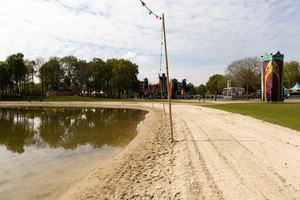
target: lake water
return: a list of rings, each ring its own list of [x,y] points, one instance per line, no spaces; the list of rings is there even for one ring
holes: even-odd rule
[[[138,129],[141,125],[146,113],[146,111],[125,109],[111,109],[105,108],[87,109],[69,108],[65,109],[59,108],[54,109],[32,108],[0,108],[0,199],[39,199],[50,198],[61,192],[71,184],[80,179],[90,171],[121,151],[137,134]]]

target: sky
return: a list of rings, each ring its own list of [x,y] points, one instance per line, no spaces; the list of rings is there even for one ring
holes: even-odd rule
[[[21,52],[26,59],[34,59],[40,57],[47,59],[55,56],[60,58],[71,55],[75,56],[79,59],[89,61],[96,57],[105,60],[111,58],[123,58],[128,59],[139,66],[139,79],[148,78],[150,83],[157,83],[158,73],[166,73],[165,51],[161,51],[162,20],[158,19],[143,6],[139,0],[0,0],[0,61],[4,61],[9,55]],[[169,74],[170,79],[175,78],[179,80],[185,79],[196,86],[206,83],[211,75],[218,74],[224,75],[227,67],[232,61],[248,57],[261,56],[279,51],[284,55],[284,61],[300,61],[300,0],[187,0],[143,0],[147,7],[154,13],[160,16],[164,13]],[[162,64],[160,66],[161,52],[163,53]]]

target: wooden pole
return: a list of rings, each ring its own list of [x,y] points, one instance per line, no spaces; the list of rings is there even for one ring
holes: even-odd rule
[[[163,92],[163,87],[164,85],[161,80],[160,81],[161,87],[160,85],[161,92],[162,102],[163,104],[164,114],[166,114],[165,111],[164,101]],[[159,79],[160,79],[160,75],[159,74]]]
[[[168,63],[167,53],[166,38],[165,28],[164,13],[162,15],[163,25],[164,41],[165,53],[166,65],[167,81],[168,96],[169,108],[170,125],[171,131],[171,141],[174,142],[173,131],[172,120],[171,103],[170,85],[169,80]]]
[[[166,114],[165,110],[164,99],[163,92],[161,91],[162,100],[164,112],[164,114]]]

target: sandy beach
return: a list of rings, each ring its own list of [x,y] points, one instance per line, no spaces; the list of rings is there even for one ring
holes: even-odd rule
[[[300,132],[268,123],[245,116],[189,104],[172,104],[174,137],[175,142],[171,144],[170,133],[170,128],[167,103],[165,113],[161,103],[130,103],[96,102],[85,103],[73,101],[72,106],[136,108],[149,111],[136,138],[120,153],[88,174],[82,179],[67,188],[59,195],[59,199],[72,199],[76,200],[91,199],[300,199]],[[46,106],[69,106],[70,103],[52,102]],[[45,106],[47,102],[42,102],[40,106]]]

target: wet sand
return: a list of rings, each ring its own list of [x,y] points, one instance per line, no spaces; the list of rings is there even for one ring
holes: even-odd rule
[[[86,106],[132,108],[144,109],[149,111],[137,137],[120,153],[88,174],[81,180],[69,186],[59,195],[60,199],[191,199],[300,199],[300,132],[268,123],[245,116],[189,104],[172,104],[174,137],[176,142],[171,143],[170,137],[169,116],[165,114],[161,103],[134,103],[92,102],[84,104]],[[66,106],[70,103],[53,102],[50,106]],[[83,102],[72,102],[72,106],[84,106]],[[167,104],[165,104],[166,113],[168,110]]]

